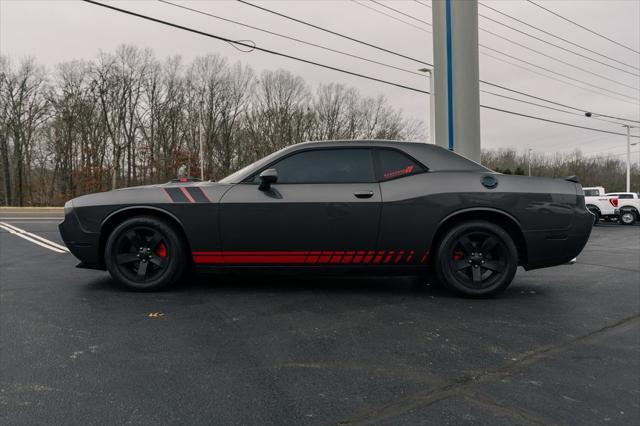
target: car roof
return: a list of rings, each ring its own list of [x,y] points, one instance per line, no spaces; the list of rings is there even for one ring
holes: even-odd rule
[[[389,140],[329,140],[325,141],[309,141],[291,145],[269,155],[219,181],[225,183],[233,183],[240,182],[282,158],[299,151],[318,148],[348,148],[352,147],[367,148],[384,148],[397,149],[407,154],[428,167],[429,171],[458,171],[481,172],[491,172],[491,170],[479,164],[460,155],[438,146],[422,142],[395,141]]]
[[[367,139],[355,140],[341,140],[313,141],[304,142],[292,145],[288,148],[287,153],[307,148],[346,147],[370,147],[399,149],[422,163],[428,167],[430,171],[490,171],[489,169],[463,156],[436,145],[425,142],[411,141],[381,140],[378,139],[374,140]]]

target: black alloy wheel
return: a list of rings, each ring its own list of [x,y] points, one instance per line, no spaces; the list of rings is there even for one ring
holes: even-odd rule
[[[497,225],[483,221],[472,221],[459,224],[450,229],[442,240],[437,253],[436,266],[436,271],[441,281],[454,291],[469,297],[487,297],[504,290],[511,283],[517,267],[517,250],[512,239],[506,231]]]
[[[125,221],[116,227],[109,237],[105,251],[105,260],[109,271],[116,282],[132,290],[147,291],[158,290],[174,283],[182,276],[186,263],[186,259],[184,245],[174,228],[162,220],[152,217],[135,217]]]

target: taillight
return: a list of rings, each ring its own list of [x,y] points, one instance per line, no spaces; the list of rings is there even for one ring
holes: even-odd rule
[[[613,207],[618,207],[618,198],[616,197],[611,197],[613,198],[609,198],[609,202],[611,203]]]

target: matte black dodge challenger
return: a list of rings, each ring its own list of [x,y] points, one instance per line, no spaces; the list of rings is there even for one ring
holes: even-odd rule
[[[59,226],[63,241],[84,267],[107,269],[117,283],[134,290],[157,290],[177,282],[192,267],[276,267],[408,275],[423,272],[460,294],[479,298],[500,292],[510,284],[519,264],[527,270],[564,264],[579,254],[590,236],[593,218],[585,207],[583,191],[575,178],[555,179],[499,174],[445,149],[423,143],[377,141],[303,142],[272,154],[217,182],[178,182],[121,189],[78,197],[65,204],[65,219]]]

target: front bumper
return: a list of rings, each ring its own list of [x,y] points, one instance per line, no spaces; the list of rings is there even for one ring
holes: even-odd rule
[[[95,269],[105,269],[101,258],[99,245],[100,239],[100,234],[84,230],[73,207],[68,204],[65,207],[65,216],[63,221],[58,226],[62,239],[72,254],[80,260],[83,267],[87,267]]]

